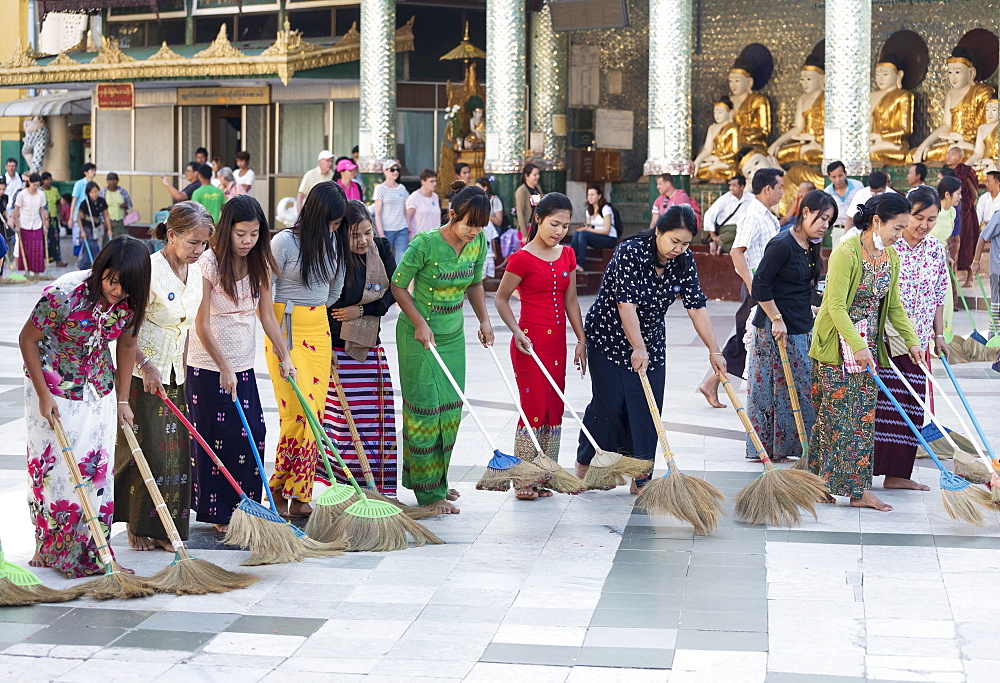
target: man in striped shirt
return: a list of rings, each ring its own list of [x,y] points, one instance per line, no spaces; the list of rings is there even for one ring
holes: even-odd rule
[[[743,341],[750,310],[754,304],[751,297],[753,274],[762,258],[767,244],[780,230],[779,222],[770,209],[780,201],[783,191],[783,171],[775,168],[762,168],[755,172],[751,185],[754,196],[737,221],[737,233],[730,254],[736,271],[743,281],[741,288],[741,304],[736,313],[736,332],[727,342],[722,352],[726,360],[729,373],[742,378],[746,361],[746,351]],[[727,407],[718,400],[719,380],[711,370],[698,389],[713,407],[722,408]]]

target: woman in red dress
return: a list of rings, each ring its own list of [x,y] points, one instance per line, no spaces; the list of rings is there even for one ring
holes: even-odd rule
[[[533,428],[545,455],[558,462],[563,404],[530,355],[533,349],[562,390],[565,384],[567,351],[566,324],[568,318],[577,339],[574,355],[575,365],[582,374],[586,369],[586,352],[583,323],[576,292],[576,258],[573,249],[559,245],[570,228],[572,204],[563,193],[548,193],[537,205],[531,222],[528,245],[508,257],[505,272],[496,295],[496,310],[512,333],[511,354],[521,404],[531,424],[526,426],[520,420],[515,440],[515,456],[531,460],[536,452],[525,428]],[[526,489],[517,491],[517,498],[527,500],[551,496],[551,491]],[[520,292],[520,320],[515,319],[509,299],[516,288]]]

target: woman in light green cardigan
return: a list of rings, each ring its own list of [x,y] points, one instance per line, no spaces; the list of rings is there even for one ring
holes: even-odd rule
[[[812,394],[817,417],[809,449],[810,469],[824,478],[831,494],[849,497],[851,506],[887,511],[893,509],[872,493],[872,469],[874,445],[874,422],[878,388],[867,369],[877,372],[876,357],[879,366],[888,367],[889,360],[882,341],[887,320],[903,338],[915,363],[922,361],[922,350],[913,328],[901,304],[898,283],[900,265],[898,255],[891,247],[900,237],[909,220],[910,203],[903,195],[887,192],[874,197],[859,208],[853,224],[863,232],[841,242],[830,258],[823,302],[815,322],[810,355],[814,360]],[[849,348],[852,357],[845,359],[842,348]]]

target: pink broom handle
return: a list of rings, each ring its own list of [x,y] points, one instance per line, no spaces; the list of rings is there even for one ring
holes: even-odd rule
[[[602,450],[577,413],[573,408],[555,381],[533,349],[531,349],[530,354],[535,361],[539,368],[550,384],[553,389],[577,422],[585,436],[597,452],[601,452]]]
[[[166,396],[161,394],[160,397],[187,429],[191,435],[205,451],[220,470],[223,475],[238,494],[242,496],[247,496],[242,489],[221,461],[214,451],[197,431],[193,424],[185,417],[177,406]]]

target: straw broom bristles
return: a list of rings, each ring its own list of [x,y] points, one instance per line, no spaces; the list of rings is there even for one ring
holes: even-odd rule
[[[0,546],[0,605],[7,604],[14,606],[15,602],[4,603],[4,600],[16,601],[16,604],[32,604],[40,602],[63,602],[80,597],[81,591],[76,587],[63,590],[52,589],[42,585],[40,580],[30,571],[5,560],[3,550]],[[31,602],[19,602],[22,600],[30,600]]]
[[[35,593],[26,587],[20,586],[5,578],[0,578],[0,606],[26,606],[36,604],[41,601]]]
[[[539,452],[529,461],[551,475],[546,485],[555,491],[572,495],[578,494],[588,489],[587,484],[581,479],[564,469],[554,460],[543,453]]]
[[[976,458],[961,450],[954,451],[954,473],[975,484],[985,484],[991,481],[992,477],[996,476],[996,473],[990,471]]]
[[[156,592],[149,579],[131,574],[125,573],[117,562],[113,561],[109,564],[111,570],[103,576],[84,583],[77,587],[82,594],[99,600],[118,599],[128,599],[151,596]]]
[[[476,485],[476,490],[501,491],[508,491],[512,486],[516,488],[535,487],[543,487],[549,480],[552,475],[541,468],[529,462],[521,461],[506,469],[494,468],[488,464],[485,472]],[[500,454],[495,449],[495,454]]]
[[[976,486],[971,485],[961,490],[952,490],[942,487],[941,492],[942,503],[946,513],[953,519],[969,523],[979,527],[983,526],[983,518],[978,506],[982,506],[995,509],[990,493]]]
[[[653,460],[642,460],[618,453],[614,453],[595,448],[596,452],[585,474],[583,481],[590,489],[609,490],[627,483],[629,479],[637,479],[645,477],[652,471],[654,464]]]

